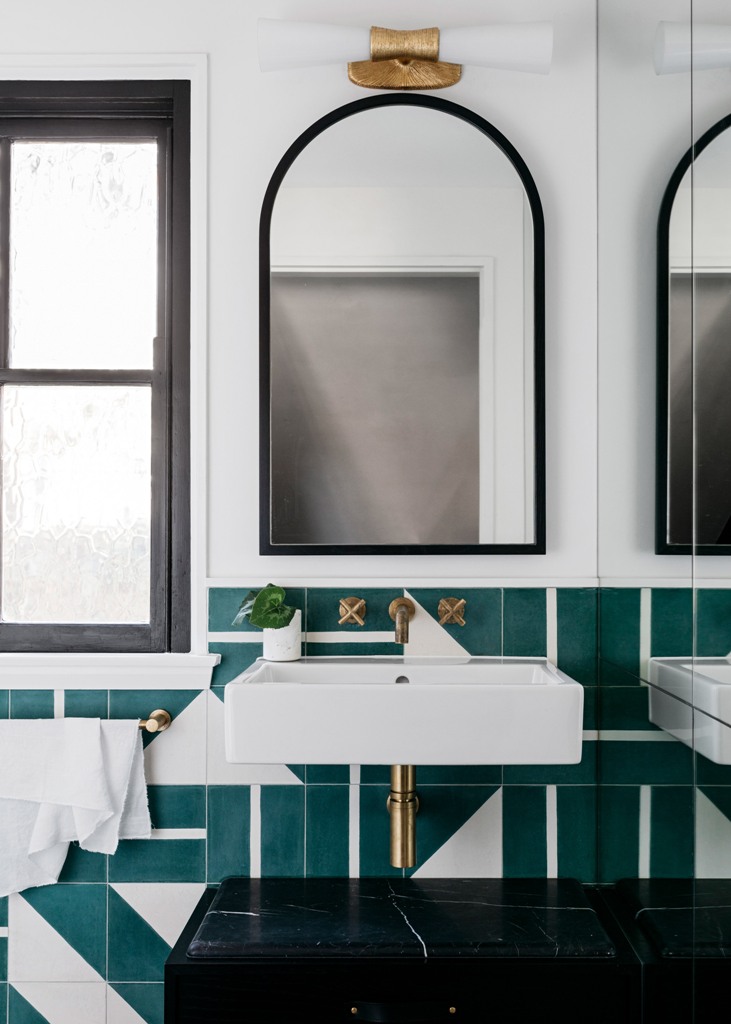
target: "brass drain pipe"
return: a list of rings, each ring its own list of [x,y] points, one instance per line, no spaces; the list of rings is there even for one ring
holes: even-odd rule
[[[411,765],[391,765],[391,789],[387,804],[390,816],[390,862],[393,867],[400,868],[414,867],[416,863],[416,832],[415,817],[420,805],[415,790],[415,767]]]

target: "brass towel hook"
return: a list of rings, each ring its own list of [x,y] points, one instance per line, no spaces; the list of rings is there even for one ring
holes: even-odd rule
[[[141,719],[139,722],[139,728],[150,733],[156,733],[166,730],[170,725],[172,721],[172,717],[169,712],[163,709],[157,709],[151,713],[147,719]]]

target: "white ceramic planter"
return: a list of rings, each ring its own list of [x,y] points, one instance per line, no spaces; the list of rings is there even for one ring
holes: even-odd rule
[[[270,661],[294,661],[301,658],[301,611],[297,610],[292,620],[288,626],[277,629],[263,629],[263,658]]]

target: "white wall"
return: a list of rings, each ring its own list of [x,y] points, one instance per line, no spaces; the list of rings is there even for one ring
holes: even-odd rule
[[[3,46],[7,54],[206,53],[209,59],[209,222],[208,298],[209,434],[207,573],[216,581],[256,581],[390,580],[399,585],[434,579],[470,582],[509,580],[576,583],[596,580],[596,292],[595,37],[594,5],[583,0],[494,0],[487,11],[482,0],[457,0],[448,7],[434,0],[401,0],[396,9],[388,0],[337,2],[333,0],[208,0],[131,0],[114,10],[93,0],[41,0],[23,5],[18,0],[3,7]],[[554,63],[550,77],[466,68],[461,82],[442,95],[472,109],[507,135],[526,161],[536,181],[544,205],[547,242],[547,479],[548,555],[527,557],[314,558],[258,556],[257,403],[258,335],[258,223],[261,200],[270,176],[284,150],[309,124],[333,108],[367,94],[348,82],[344,68],[333,67],[263,75],[257,67],[255,29],[257,16],[364,25],[383,24],[406,28],[438,24],[460,25],[553,19],[555,27]]]

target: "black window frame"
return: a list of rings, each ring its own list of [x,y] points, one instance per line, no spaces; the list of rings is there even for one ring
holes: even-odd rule
[[[8,652],[188,652],[190,646],[190,83],[184,80],[136,81],[0,82],[0,390],[3,385],[133,385],[152,388],[152,463],[150,623],[140,624],[17,623],[0,620],[0,650]],[[149,370],[28,369],[9,367],[9,213],[10,147],[13,139],[152,139],[159,143],[158,323],[158,333],[153,345],[153,367]]]

